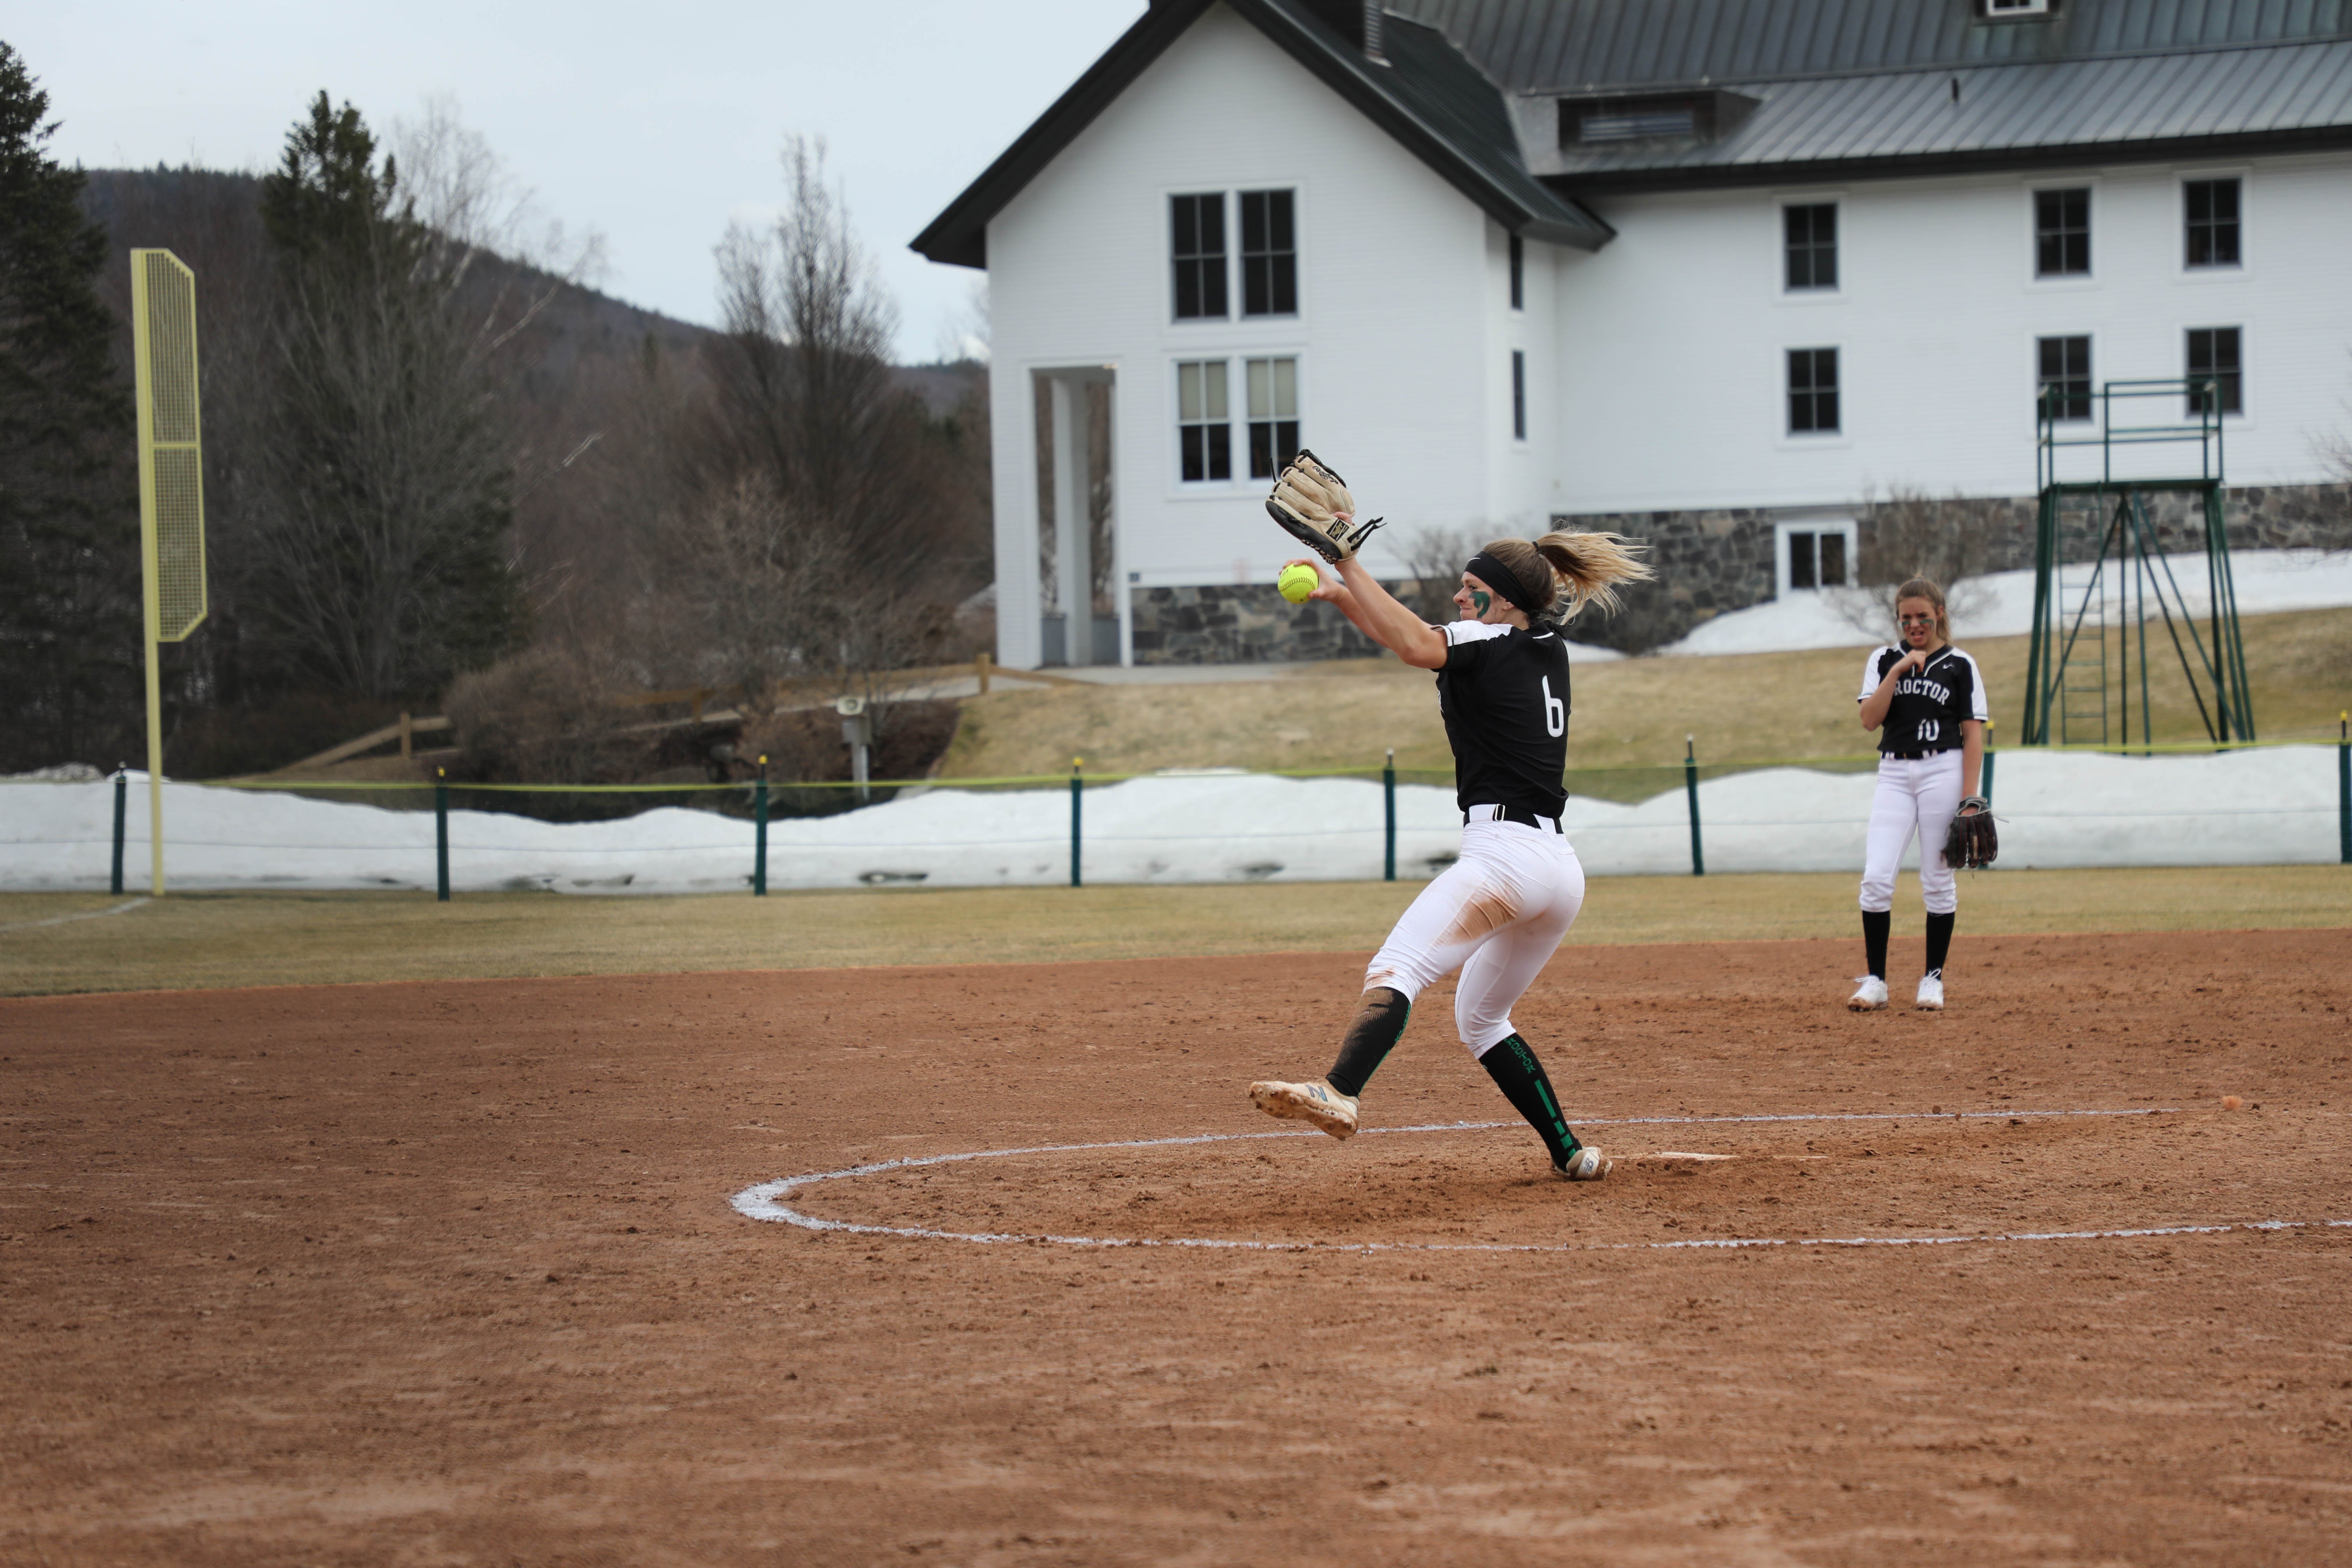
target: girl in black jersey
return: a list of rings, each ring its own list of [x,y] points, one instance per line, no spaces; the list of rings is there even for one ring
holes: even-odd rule
[[[1360,1007],[1324,1081],[1253,1083],[1252,1100],[1270,1115],[1304,1120],[1339,1139],[1356,1131],[1362,1087],[1402,1035],[1419,991],[1460,967],[1454,1015],[1462,1040],[1543,1140],[1556,1173],[1569,1180],[1601,1180],[1612,1163],[1570,1132],[1539,1059],[1514,1027],[1509,1012],[1564,937],[1580,908],[1585,879],[1561,828],[1570,665],[1559,626],[1590,604],[1614,606],[1613,584],[1652,575],[1618,534],[1555,531],[1533,542],[1507,539],[1488,543],[1469,563],[1454,600],[1461,618],[1442,627],[1429,626],[1391,595],[1352,557],[1312,597],[1334,604],[1365,634],[1412,666],[1436,671],[1442,715],[1456,763],[1457,801],[1465,820],[1460,858],[1414,900],[1368,968]]]
[[[1901,643],[1874,649],[1865,668],[1859,699],[1862,727],[1881,730],[1879,771],[1868,831],[1866,858],[1860,896],[1868,971],[1847,1005],[1855,1011],[1883,1009],[1888,1002],[1885,968],[1893,895],[1898,865],[1913,836],[1917,835],[1927,930],[1925,971],[1915,1001],[1919,1008],[1940,1011],[1944,1005],[1943,971],[1955,922],[1957,882],[1941,852],[1954,815],[1989,809],[1979,792],[1987,709],[1981,676],[1970,656],[1950,646],[1946,598],[1936,583],[1914,577],[1895,592]]]

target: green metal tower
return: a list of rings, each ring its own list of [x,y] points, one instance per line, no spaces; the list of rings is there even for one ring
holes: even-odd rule
[[[2045,388],[2037,415],[2038,512],[2034,602],[2022,743],[2133,744],[2133,698],[2137,697],[2139,743],[2151,744],[2149,618],[2154,610],[2211,740],[2218,745],[2255,739],[2224,523],[2221,385],[2210,379],[2106,382],[2096,395]],[[2204,631],[2157,538],[2150,498],[2183,494],[2202,523],[2207,609]],[[2192,444],[2198,450],[2196,477],[2140,477],[2117,473],[2118,448],[2170,447],[2178,458]],[[2183,418],[2147,424],[2116,423],[2119,405],[2126,418],[2139,411],[2184,409]],[[2086,420],[2095,402],[2095,431],[2063,434]],[[2087,471],[2095,450],[2097,478],[2067,477]]]

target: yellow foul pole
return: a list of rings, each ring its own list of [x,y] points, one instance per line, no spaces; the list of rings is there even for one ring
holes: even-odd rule
[[[159,898],[164,893],[163,814],[163,756],[160,682],[160,644],[184,639],[205,616],[207,606],[203,534],[194,274],[167,249],[133,249],[131,255],[142,563],[145,677],[152,893]]]

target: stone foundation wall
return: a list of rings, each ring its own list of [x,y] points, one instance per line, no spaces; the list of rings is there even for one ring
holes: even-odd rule
[[[1772,599],[1775,592],[1774,524],[1835,514],[1834,508],[1559,515],[1553,520],[1559,526],[1612,531],[1650,541],[1659,580],[1621,591],[1626,608],[1614,617],[1579,621],[1577,637],[1636,653],[1679,639],[1707,618]],[[2352,550],[2352,485],[2231,488],[2224,490],[2225,526],[2231,549]],[[1951,529],[1973,533],[1977,571],[2030,570],[2033,563],[2038,500],[2023,497],[1937,501]],[[2151,521],[2161,547],[2168,552],[2201,550],[2204,527],[2191,493],[2159,493],[2149,497]],[[1895,581],[1912,566],[1891,559],[1872,508],[1854,508],[1862,576],[1865,582]],[[2098,536],[2084,515],[2067,531],[2064,558],[2086,560]]]
[[[1306,661],[1376,656],[1382,651],[1359,632],[1335,607],[1319,602],[1292,606],[1270,583],[1133,589],[1133,648],[1135,664],[1213,664]]]
[[[1622,590],[1626,608],[1615,616],[1587,616],[1575,625],[1575,637],[1638,653],[1678,639],[1705,620],[1772,599],[1775,591],[1774,524],[1834,514],[1836,508],[1561,515],[1558,526],[1613,531],[1649,541],[1659,580]],[[1268,584],[1132,589],[1137,664],[1200,664],[1303,661],[1376,656],[1379,650],[1328,605],[1291,605]],[[2231,549],[2352,550],[2352,486],[2244,487],[2225,490],[2225,518]],[[2032,497],[1942,501],[1943,516],[1976,536],[1976,552],[1984,572],[2026,569],[2032,565],[2037,501]],[[2189,495],[2152,496],[2151,513],[2159,541],[2168,552],[2201,549],[2202,527]],[[1893,581],[1910,567],[1889,560],[1871,510],[1856,507],[1862,576]],[[2086,527],[2077,538],[2070,529],[2068,559],[2082,558],[2094,543]]]

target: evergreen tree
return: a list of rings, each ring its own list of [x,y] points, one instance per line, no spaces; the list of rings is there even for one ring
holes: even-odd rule
[[[361,697],[428,693],[457,673],[485,665],[516,639],[521,598],[509,563],[512,466],[493,418],[484,349],[456,304],[468,250],[418,222],[390,156],[378,161],[376,142],[353,106],[334,110],[322,91],[290,133],[279,168],[262,182],[262,217],[279,278],[271,443],[265,462],[267,507],[254,583],[244,602],[291,675]]]
[[[105,230],[86,221],[79,205],[84,176],[47,158],[47,100],[12,47],[0,42],[0,771],[78,760],[106,765],[136,728],[141,636],[135,491],[130,484],[131,399],[110,358],[116,322],[95,289],[109,251]]]

